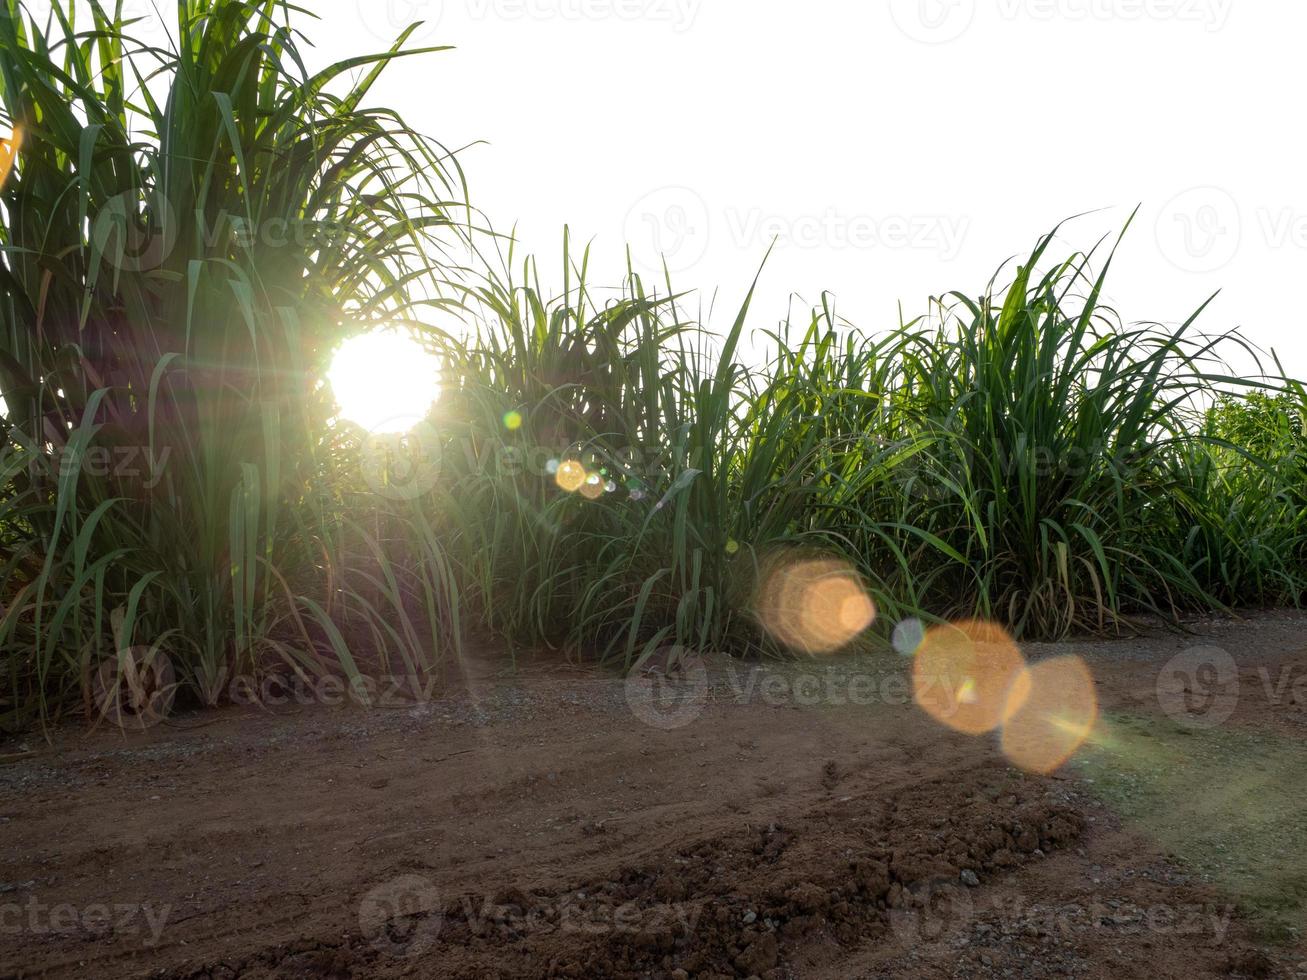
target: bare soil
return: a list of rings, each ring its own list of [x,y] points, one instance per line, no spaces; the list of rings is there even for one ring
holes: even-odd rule
[[[1085,657],[1097,682],[1102,718],[1093,742],[1054,776],[1027,775],[1009,766],[993,737],[967,738],[930,721],[907,697],[907,662],[891,655],[778,666],[711,661],[706,683],[660,715],[642,687],[596,673],[540,665],[508,671],[489,661],[465,665],[462,685],[425,704],[386,695],[384,708],[294,703],[185,715],[140,734],[70,728],[0,748],[0,976],[221,978],[482,977],[1184,977],[1307,977],[1307,815],[1307,619],[1275,613],[1242,623],[1194,623],[1195,634],[1030,647],[1030,658],[1073,652]],[[1225,719],[1178,720],[1158,695],[1158,675],[1174,655],[1198,644],[1225,648],[1239,662],[1238,695]]]

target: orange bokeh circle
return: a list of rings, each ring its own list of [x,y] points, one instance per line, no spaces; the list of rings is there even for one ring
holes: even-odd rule
[[[914,699],[919,706],[940,723],[963,733],[977,735],[995,730],[1004,722],[1009,710],[1009,697],[1025,666],[1024,657],[1007,631],[997,624],[979,620],[967,620],[930,628],[915,655],[913,666]]]

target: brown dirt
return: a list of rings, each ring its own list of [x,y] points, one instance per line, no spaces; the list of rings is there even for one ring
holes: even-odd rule
[[[892,656],[779,667],[712,665],[702,707],[679,728],[644,723],[623,682],[592,673],[532,668],[513,674],[469,666],[464,689],[430,703],[373,709],[314,705],[232,709],[180,718],[139,735],[67,730],[0,751],[0,975],[211,977],[958,977],[1307,976],[1307,952],[1298,929],[1307,900],[1301,796],[1307,712],[1289,683],[1270,699],[1264,677],[1307,676],[1304,619],[1280,614],[1245,624],[1202,623],[1203,640],[1164,633],[1144,640],[1031,647],[1032,657],[1076,651],[1091,664],[1109,735],[1051,778],[1011,769],[993,740],[949,733],[907,701],[906,663]],[[1231,719],[1199,735],[1177,725],[1158,707],[1157,672],[1172,655],[1199,642],[1221,644],[1240,660],[1240,699]],[[1275,853],[1266,861],[1238,843],[1186,846],[1228,815],[1211,807],[1222,785],[1164,783],[1137,743],[1164,743],[1159,772],[1184,774],[1189,752],[1206,774],[1262,768],[1288,793],[1295,817],[1285,824],[1263,788],[1255,830]],[[1275,865],[1275,941],[1258,890]]]

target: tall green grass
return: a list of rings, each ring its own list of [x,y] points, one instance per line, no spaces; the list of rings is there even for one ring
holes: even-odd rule
[[[85,702],[91,673],[135,645],[167,649],[193,701],[221,702],[234,675],[262,671],[433,674],[469,638],[628,665],[666,642],[744,653],[775,650],[754,609],[760,578],[778,557],[823,552],[848,559],[874,594],[883,630],[905,615],[994,617],[1028,638],[1117,629],[1130,617],[1300,601],[1304,581],[1303,388],[1283,379],[1237,379],[1223,364],[1244,342],[1197,333],[1196,317],[1176,328],[1125,323],[1101,301],[1113,251],[1053,258],[1051,234],[979,292],[946,293],[919,319],[863,334],[823,305],[764,334],[748,364],[739,352],[760,314],[747,290],[729,323],[702,324],[688,295],[630,273],[616,296],[590,286],[589,254],[567,248],[556,288],[501,240],[472,229],[461,172],[452,156],[387,110],[367,109],[368,89],[392,58],[428,52],[394,49],[309,75],[300,62],[302,13],[280,0],[182,0],[172,50],[136,42],[118,14],[92,2],[90,23],[74,23],[75,3],[57,4],[48,24],[2,0],[0,77],[5,118],[28,135],[17,167],[0,192],[0,389],[8,406],[0,452],[0,712],[8,728]],[[378,324],[405,324],[446,360],[444,392],[421,450],[440,466],[427,493],[391,495],[366,478],[367,439],[334,416],[323,373],[340,339]],[[595,500],[559,489],[550,466],[575,459],[612,486]],[[423,324],[430,307],[463,315],[472,332],[461,341]]]
[[[1251,351],[1237,335],[1203,336],[1194,317],[1177,327],[1126,323],[1100,301],[1114,251],[1049,260],[1054,233],[980,295],[954,293],[934,302],[930,316],[870,336],[836,320],[825,306],[771,334],[763,365],[744,365],[735,355],[749,312],[749,297],[720,339],[683,317],[677,296],[651,297],[633,274],[621,301],[594,311],[582,286],[548,302],[535,283],[503,288],[482,309],[480,340],[469,348],[460,396],[488,407],[470,410],[503,453],[534,439],[534,458],[595,458],[623,487],[597,502],[558,492],[545,474],[476,469],[449,475],[469,510],[458,510],[458,528],[495,529],[494,541],[477,539],[463,560],[483,577],[484,621],[519,643],[555,645],[627,662],[662,642],[715,645],[738,651],[768,648],[753,606],[763,568],[778,554],[819,550],[848,558],[868,583],[886,624],[904,615],[989,616],[1028,638],[1117,629],[1131,616],[1176,618],[1190,611],[1299,601],[1303,569],[1294,471],[1271,465],[1272,445],[1222,436],[1216,414],[1238,414],[1263,387],[1283,386],[1285,403],[1299,397],[1283,381],[1236,378],[1221,358]],[[1304,444],[1297,416],[1276,430],[1273,452]],[[494,423],[508,409],[520,409],[535,426],[507,434]],[[624,466],[632,448],[641,466]],[[648,492],[633,501],[630,485]]]
[[[0,89],[6,118],[27,136],[17,169],[3,189],[0,385],[8,407],[0,554],[0,649],[4,649],[9,715],[68,700],[98,662],[133,645],[165,644],[202,700],[217,701],[228,678],[271,657],[315,671],[325,658],[356,671],[352,648],[429,660],[432,618],[411,626],[407,593],[420,585],[431,608],[446,611],[451,593],[434,555],[405,580],[391,573],[368,506],[344,499],[328,394],[315,385],[344,330],[416,316],[410,282],[439,287],[434,271],[464,217],[461,175],[448,153],[404,127],[392,111],[365,108],[370,86],[401,47],[307,74],[287,3],[190,0],[177,4],[175,47],[166,51],[133,39],[122,22],[121,7],[55,2],[48,22],[37,22],[17,0],[5,0],[0,10]],[[450,641],[452,620],[442,616],[436,639]],[[406,538],[406,552],[422,554],[424,543]]]

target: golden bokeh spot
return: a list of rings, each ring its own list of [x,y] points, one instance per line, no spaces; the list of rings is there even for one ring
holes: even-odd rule
[[[579,489],[580,494],[585,498],[589,500],[596,500],[602,497],[605,492],[605,485],[603,479],[597,474],[588,474]]]
[[[0,140],[0,189],[4,185],[13,168],[22,145],[24,133],[21,126],[15,124],[10,138],[6,140]]]
[[[859,575],[847,563],[833,559],[808,559],[778,565],[767,577],[759,594],[756,608],[763,625],[773,637],[787,646],[810,654],[829,653],[847,645],[874,623],[876,609]]]
[[[1027,771],[1042,774],[1051,773],[1068,761],[1090,737],[1098,718],[1097,696],[1092,676],[1087,666],[1079,657],[1068,656],[1043,661],[1022,672],[1022,681],[1013,691],[1015,704],[1009,710],[1002,734],[1002,750],[1013,764]]]
[[[555,477],[558,486],[565,491],[571,493],[580,490],[586,480],[587,476],[585,469],[580,463],[574,460],[566,460],[559,464]]]
[[[979,735],[996,729],[1003,723],[1010,696],[1024,669],[1024,657],[1006,630],[996,624],[984,621],[970,620],[929,629],[914,657],[913,668],[914,699],[921,708],[942,724],[966,734]]]

